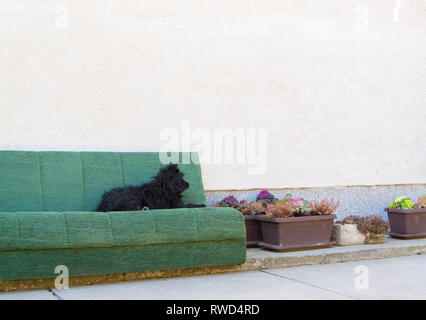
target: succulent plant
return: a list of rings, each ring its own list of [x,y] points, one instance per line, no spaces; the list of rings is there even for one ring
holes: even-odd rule
[[[257,195],[256,200],[257,201],[262,201],[265,205],[270,204],[272,204],[278,200],[275,196],[268,191],[267,190],[263,190]]]
[[[313,201],[309,203],[312,215],[328,215],[334,212],[338,207],[340,203],[340,200],[336,202],[332,198],[330,199],[326,199]]]
[[[276,204],[271,204],[267,205],[266,210],[266,215],[273,218],[284,218],[293,216],[295,209],[294,205],[291,201],[287,201],[283,200],[281,201],[274,203]]]
[[[352,215],[347,217],[340,221],[335,222],[338,224],[355,224],[358,230],[365,235],[369,239],[373,239],[376,235],[380,235],[386,233],[389,227],[389,225],[382,217],[378,215],[362,216],[354,216]]]
[[[240,206],[243,207],[248,205],[249,203],[250,205],[250,202],[246,200],[241,200],[240,202]]]
[[[417,204],[417,208],[426,208],[426,195],[424,195],[418,199]]]
[[[259,200],[259,201],[254,202],[245,204],[240,210],[243,214],[244,215],[261,215],[265,214],[266,210],[266,208],[262,201]]]
[[[388,208],[394,208],[407,209],[411,209],[415,208],[415,204],[411,201],[411,199],[405,196],[402,196],[397,198],[389,204]]]

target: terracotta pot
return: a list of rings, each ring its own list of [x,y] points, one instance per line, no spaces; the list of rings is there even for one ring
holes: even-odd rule
[[[369,234],[371,233],[364,234],[359,231],[356,224],[335,224],[333,227],[333,234],[332,239],[336,241],[336,245],[341,246],[357,245],[366,244],[372,244],[383,243],[385,240],[385,234]]]
[[[386,208],[385,211],[388,213],[388,217],[391,231],[388,233],[393,237],[403,239],[408,239],[421,238],[426,237],[426,208],[416,209],[411,209],[407,210],[403,209]]]
[[[333,220],[337,217],[334,215],[325,215],[323,216],[313,216],[282,218],[272,218],[265,216],[258,216],[258,219],[261,223],[263,242],[259,243],[258,246],[274,251],[282,251],[302,249],[328,247],[334,244],[331,238],[333,227]]]
[[[261,231],[260,222],[257,218],[259,216],[244,216],[245,220],[246,231],[247,247],[249,248],[253,247],[257,247],[258,243],[262,241],[262,235]]]

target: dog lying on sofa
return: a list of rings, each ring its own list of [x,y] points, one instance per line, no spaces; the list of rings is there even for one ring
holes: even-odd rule
[[[121,188],[116,188],[104,194],[97,210],[102,212],[115,211],[135,211],[151,209],[162,209],[185,208],[205,207],[205,205],[189,204],[185,204],[181,201],[183,192],[190,187],[188,182],[184,180],[184,174],[178,169],[177,164],[170,164],[160,169],[157,175],[153,178],[151,182],[137,186],[132,186]]]

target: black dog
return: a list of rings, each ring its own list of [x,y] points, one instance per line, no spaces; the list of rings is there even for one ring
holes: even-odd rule
[[[181,200],[183,192],[189,188],[189,183],[183,179],[184,175],[178,168],[176,164],[171,164],[160,169],[159,173],[154,177],[151,182],[137,186],[131,186],[123,188],[117,188],[105,193],[102,198],[102,200],[97,209],[97,211],[105,212],[110,211],[131,211],[151,209],[164,209],[181,208],[206,207],[203,205],[183,204]]]

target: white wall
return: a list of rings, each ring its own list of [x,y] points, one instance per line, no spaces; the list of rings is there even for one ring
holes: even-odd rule
[[[0,149],[63,150],[158,150],[164,143],[159,137],[165,128],[174,128],[180,132],[183,121],[188,121],[193,129],[213,130],[219,128],[268,129],[267,171],[260,175],[248,175],[247,165],[203,165],[206,189],[239,189],[261,187],[299,187],[426,183],[426,0],[379,0],[373,1],[339,0],[269,1],[217,0],[206,1],[140,0],[127,1],[75,0],[1,0],[0,7]]]

